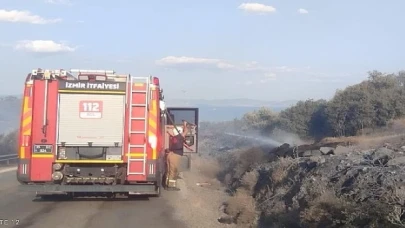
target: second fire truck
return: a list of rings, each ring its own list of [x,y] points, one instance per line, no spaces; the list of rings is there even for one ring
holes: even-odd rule
[[[189,122],[190,132],[186,137],[186,143],[191,149],[185,148],[185,152],[197,152],[198,140],[197,141],[198,108],[166,108],[159,78],[155,77],[134,77],[128,74],[117,74],[113,71],[97,70],[51,70],[35,69],[26,77],[21,117],[17,177],[23,190],[34,191],[39,195],[58,192],[76,196],[85,196],[89,195],[113,197],[117,194],[159,195],[165,170],[164,149],[168,147],[168,139],[167,130],[176,126],[181,127],[183,119]],[[186,161],[190,158],[185,156]]]

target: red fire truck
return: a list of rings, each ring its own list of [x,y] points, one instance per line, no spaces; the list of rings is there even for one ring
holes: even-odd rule
[[[167,129],[182,126],[182,120],[188,120],[190,129],[186,139],[185,153],[184,160],[189,166],[190,154],[197,152],[198,142],[197,138],[198,108],[166,108],[158,77],[133,77],[128,74],[117,74],[113,71],[99,70],[51,70],[35,69],[26,77],[22,109],[19,140],[19,160],[16,179],[21,183],[20,187],[25,191],[35,191],[39,197],[55,193],[60,193],[75,196],[102,196],[113,197],[117,194],[132,195],[160,195],[163,176],[165,171],[164,152],[168,145]]]

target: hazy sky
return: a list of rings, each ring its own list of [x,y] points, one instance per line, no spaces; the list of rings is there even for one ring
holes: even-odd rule
[[[335,1],[313,0],[281,0],[249,2],[234,0],[175,1],[155,0],[142,1],[134,0],[0,0],[0,94],[20,94],[25,76],[34,68],[62,68],[111,69],[136,76],[154,75],[160,77],[166,98],[179,98],[184,94],[191,98],[248,98],[268,100],[280,100],[318,98],[330,98],[337,89],[359,82],[367,77],[367,71],[375,69],[387,72],[396,72],[404,68],[405,50],[405,33],[402,27],[405,20],[404,0],[393,0],[386,2],[374,0],[345,0]]]

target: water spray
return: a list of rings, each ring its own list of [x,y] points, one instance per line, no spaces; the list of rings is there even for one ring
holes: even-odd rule
[[[279,142],[269,138],[259,136],[257,137],[242,135],[233,133],[225,132],[224,134],[228,135],[233,136],[244,138],[253,141],[258,141],[267,144],[271,146],[278,147],[282,145],[283,144]]]

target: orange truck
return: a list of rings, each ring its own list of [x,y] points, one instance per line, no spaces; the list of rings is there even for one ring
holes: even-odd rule
[[[113,71],[101,70],[57,70],[35,69],[26,76],[20,126],[17,178],[23,191],[34,191],[39,197],[51,194],[65,194],[76,197],[85,196],[93,196],[114,197],[118,194],[123,195],[160,195],[165,169],[164,152],[168,145],[167,129],[182,126],[182,120],[188,120],[190,129],[186,141],[184,161],[190,166],[190,155],[197,152],[198,142],[198,108],[179,107],[175,108],[165,107],[163,92],[158,77],[133,77],[129,74],[117,74]]]

